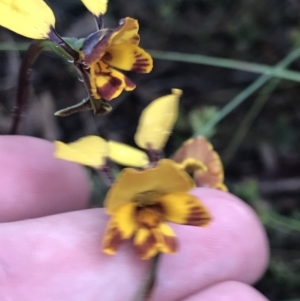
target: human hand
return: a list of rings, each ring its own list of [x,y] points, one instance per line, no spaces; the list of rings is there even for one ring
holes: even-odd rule
[[[104,255],[101,250],[101,243],[108,218],[102,209],[86,209],[90,195],[89,180],[83,168],[73,163],[53,158],[54,146],[50,143],[36,138],[1,136],[0,141],[0,221],[0,237],[1,241],[0,254],[0,301],[7,301],[103,301],[133,300],[147,272],[149,262],[140,260],[135,254],[130,241],[123,244],[115,256]],[[202,228],[179,225],[172,225],[178,238],[180,250],[176,255],[162,255],[158,270],[157,281],[151,301],[260,301],[268,300],[250,286],[261,276],[265,269],[268,259],[268,249],[265,234],[256,216],[247,205],[232,195],[220,191],[202,188],[192,190],[210,210],[214,219],[207,228]]]

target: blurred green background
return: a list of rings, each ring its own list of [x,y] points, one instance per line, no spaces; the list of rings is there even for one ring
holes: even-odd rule
[[[32,71],[32,85],[30,101],[23,119],[19,134],[36,136],[51,140],[57,139],[69,142],[88,134],[95,134],[134,145],[133,137],[141,111],[152,100],[167,93],[174,87],[182,89],[184,93],[181,101],[180,116],[166,149],[166,156],[171,155],[188,137],[205,133],[219,153],[225,165],[225,181],[231,192],[241,197],[255,209],[265,226],[270,240],[271,250],[271,261],[268,271],[256,287],[271,300],[282,301],[300,301],[300,147],[300,104],[299,100],[300,88],[300,36],[300,0],[224,0],[220,1],[196,0],[110,0],[109,9],[105,19],[106,26],[116,27],[119,19],[128,16],[137,18],[140,24],[141,46],[154,52],[154,70],[148,75],[128,74],[138,86],[132,93],[124,93],[110,104],[115,108],[108,116],[94,116],[88,111],[64,118],[53,117],[55,111],[79,102],[85,97],[85,91],[72,65],[48,51],[39,58]],[[13,48],[20,49],[26,40],[0,27],[0,134],[7,134],[14,106],[18,69],[23,51],[6,51]],[[63,36],[84,37],[95,30],[94,20],[78,0],[46,1],[55,12],[58,32]],[[293,61],[289,67],[293,72],[280,71],[276,74],[291,80],[265,75],[261,78],[261,73],[272,72],[270,68],[284,59]],[[231,59],[221,61],[215,58]]]

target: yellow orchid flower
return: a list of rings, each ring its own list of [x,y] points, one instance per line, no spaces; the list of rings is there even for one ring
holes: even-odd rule
[[[172,159],[173,160],[178,163],[180,167],[193,175],[195,181],[197,186],[208,187],[216,188],[224,191],[228,191],[227,187],[223,184],[224,178],[224,171],[223,166],[221,160],[219,156],[214,150],[212,145],[207,141],[205,137],[197,137],[197,138],[186,141],[181,148],[177,150]]]
[[[26,37],[34,39],[47,39],[52,26],[54,29],[55,23],[55,17],[52,11],[44,1],[40,0],[13,0],[0,0],[0,25],[13,31],[14,32]]]
[[[107,6],[108,0],[81,0],[82,2],[90,12],[94,15],[98,17],[101,15],[105,14],[107,10]]]
[[[117,163],[128,166],[137,167],[144,167],[149,164],[149,160],[146,154],[142,151],[134,148],[122,143],[114,141],[107,141],[100,137],[91,135],[84,137],[74,142],[68,144],[58,141],[54,141],[55,148],[54,157],[74,162],[97,169],[98,169],[106,165],[106,160],[108,158]]]
[[[194,183],[188,174],[182,170],[171,160],[164,159],[159,161],[156,167],[140,171],[131,168],[127,168],[122,171],[117,180],[108,192],[104,203],[108,213],[112,216],[104,235],[103,246],[103,251],[108,254],[115,254],[119,246],[123,241],[132,237],[135,248],[138,254],[141,259],[148,259],[160,252],[169,253],[175,253],[177,250],[177,244],[174,232],[170,226],[166,223],[167,221],[175,223],[204,227],[210,222],[211,217],[206,207],[194,196],[187,194],[189,190],[194,187]]]
[[[90,69],[90,80],[91,92],[94,99],[101,99],[110,100],[120,95],[123,90],[130,91],[136,87],[134,83],[123,74],[114,68],[129,71],[134,71],[140,73],[148,73],[152,70],[153,64],[152,58],[148,53],[138,46],[140,39],[138,33],[139,26],[137,20],[130,18],[121,19],[119,26],[115,29],[103,29],[90,36],[86,39],[80,52],[81,58]]]
[[[84,83],[88,93],[88,97],[78,104],[63,109],[56,112],[56,116],[66,116],[79,111],[93,110],[94,114],[101,115],[110,112],[112,108],[107,102],[119,96],[123,90],[131,91],[137,86],[127,77],[118,70],[133,71],[140,73],[149,73],[153,67],[153,60],[147,52],[138,46],[140,39],[138,32],[139,28],[138,21],[128,17],[120,21],[116,29],[103,28],[102,16],[106,13],[108,0],[80,0],[94,16],[97,24],[97,31],[89,35],[86,39],[63,38],[55,31],[55,17],[52,11],[43,0],[30,0],[26,1],[18,0],[0,0],[0,25],[26,37],[44,40],[33,44],[27,49],[29,59],[23,61],[24,69],[29,69],[44,48],[49,48],[65,59],[73,62]],[[18,121],[12,126],[12,132],[16,131]],[[22,82],[25,82],[25,71],[21,78]],[[24,90],[28,89],[28,84],[24,84]],[[18,97],[17,103],[22,102]],[[18,103],[15,107],[22,107]]]
[[[152,149],[157,151],[161,151],[164,147],[171,133],[178,116],[179,101],[182,91],[178,89],[172,89],[172,94],[161,97],[154,100],[144,109],[140,117],[137,130],[134,139],[138,146],[144,149]]]

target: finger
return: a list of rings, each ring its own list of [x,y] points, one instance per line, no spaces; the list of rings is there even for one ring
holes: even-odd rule
[[[257,281],[265,271],[268,261],[269,256],[267,240],[265,232],[259,220],[251,208],[241,200],[231,194],[216,190],[205,188],[197,188],[191,192],[206,204],[212,215],[212,222],[207,228],[185,227],[176,224],[175,232],[180,238],[180,254],[173,256],[164,257],[161,263],[159,275],[160,279],[168,279],[168,275],[177,275],[172,277],[172,281],[161,281],[160,290],[155,293],[156,300],[176,300],[200,289],[215,283],[228,280],[234,280],[251,284]],[[176,292],[177,287],[181,288],[180,293]]]
[[[192,296],[185,298],[179,301],[242,301],[269,301],[265,297],[249,285],[239,282],[232,281],[229,281],[216,284],[207,288],[202,291],[197,293]]]
[[[114,257],[102,253],[100,247],[108,217],[104,213],[102,209],[92,209],[31,220],[0,225],[1,245],[6,247],[0,249],[0,287],[0,296],[10,296],[12,300],[28,300],[32,301],[47,300],[81,300],[90,301],[100,298],[109,301],[131,300],[142,283],[149,263],[138,259],[132,247],[132,242],[124,243]],[[180,225],[174,226],[181,247],[177,255],[163,255],[158,274],[157,285],[152,300],[172,301],[185,297],[217,282],[231,280],[253,282],[261,275],[266,265],[268,255],[265,236],[259,222],[250,208],[230,194],[207,189],[198,189],[194,191],[212,211],[213,221],[208,228],[200,228]]]
[[[86,208],[90,193],[88,179],[84,169],[79,165],[54,158],[53,155],[54,149],[53,144],[47,141],[35,138],[22,136],[0,136],[0,222],[14,221],[24,219],[31,218]]]

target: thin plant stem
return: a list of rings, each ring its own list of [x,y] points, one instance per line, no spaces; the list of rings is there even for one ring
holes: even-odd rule
[[[266,83],[270,80],[271,76],[267,75],[262,75],[250,85],[236,96],[226,105],[210,120],[201,128],[194,134],[195,137],[200,136],[205,136],[223,119],[229,114],[244,101]]]
[[[208,133],[223,119],[251,95],[254,93],[272,78],[275,73],[279,70],[285,68],[300,56],[300,48],[296,48],[298,49],[292,51],[281,61],[277,65],[273,67],[273,72],[266,74],[262,75],[250,85],[235,97],[226,105],[202,128],[197,131],[193,136],[199,136],[203,135],[204,136]]]
[[[100,30],[104,28],[104,21],[103,16],[101,13],[99,16],[95,16],[94,14],[94,17],[96,24],[98,30]]]
[[[252,126],[254,121],[261,111],[264,106],[268,100],[270,96],[279,84],[280,80],[276,78],[271,80],[263,89],[255,101],[244,119],[231,140],[228,145],[222,157],[224,165],[229,164],[239,146],[242,142]]]
[[[273,73],[275,67],[262,64],[252,63],[231,59],[221,58],[196,54],[190,54],[174,52],[160,51],[152,50],[148,50],[152,57],[158,59],[176,61],[180,62],[198,64],[231,69],[261,74],[272,74],[272,76],[288,80],[299,82],[300,80],[300,72],[293,71],[287,70],[283,68],[277,70]]]
[[[273,68],[274,67],[262,64],[252,63],[236,60],[196,54],[189,54],[183,53],[162,51],[152,50],[148,50],[152,57],[158,59],[175,61],[189,63],[199,64],[231,69],[261,74],[267,74],[272,72]],[[295,71],[288,70],[284,69],[277,70],[277,73],[272,76],[293,81],[300,82],[300,73]],[[0,51],[25,51],[30,43],[0,43]]]
[[[7,51],[26,51],[28,48],[30,44],[31,43],[26,42],[10,43],[1,42],[3,43],[0,43],[0,51],[6,52]]]
[[[151,294],[155,285],[157,272],[159,260],[161,255],[159,252],[154,258],[153,256],[150,266],[149,272],[144,281],[137,295],[133,300],[134,301],[147,301],[151,298]]]
[[[19,124],[21,119],[22,113],[24,111],[28,97],[31,71],[30,67],[31,67],[41,53],[43,49],[40,41],[34,40],[30,45],[22,60],[18,77],[17,101],[16,106],[14,110],[14,114],[10,131],[10,135],[15,135],[17,132]]]
[[[157,164],[157,163],[162,157],[162,152],[151,148],[151,145],[149,145],[147,150],[148,158],[149,156],[149,161],[152,163]]]
[[[283,228],[288,229],[294,231],[300,232],[300,221],[296,219],[283,216],[273,211],[271,212],[264,213],[260,215],[260,219],[264,225],[274,228]]]
[[[112,168],[108,165],[108,161],[106,164],[107,165],[102,166],[101,168],[97,170],[98,175],[101,177],[106,185],[106,186],[111,187],[113,184],[115,180],[115,177],[114,177]]]

